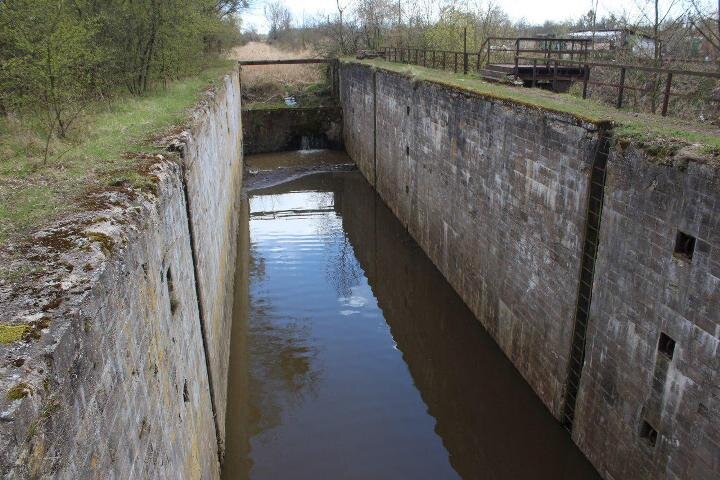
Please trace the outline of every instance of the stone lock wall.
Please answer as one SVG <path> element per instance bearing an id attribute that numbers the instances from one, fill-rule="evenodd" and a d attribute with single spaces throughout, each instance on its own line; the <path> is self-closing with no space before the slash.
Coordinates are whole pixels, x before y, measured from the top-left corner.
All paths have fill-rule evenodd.
<path id="1" fill-rule="evenodd" d="M 154 186 L 148 194 L 123 185 L 89 195 L 79 212 L 37 233 L 22 252 L 28 262 L 41 261 L 48 267 L 38 276 L 29 276 L 26 283 L 0 288 L 0 304 L 9 322 L 29 324 L 31 339 L 1 346 L 0 384 L 5 392 L 23 391 L 21 395 L 4 394 L 0 400 L 0 472 L 4 478 L 173 478 L 206 479 L 219 478 L 224 428 L 231 310 L 235 247 L 242 169 L 238 73 L 234 72 L 205 97 L 195 112 L 191 128 L 173 141 L 171 148 L 182 152 L 177 160 L 169 161 L 158 155 L 146 174 Z"/>
<path id="2" fill-rule="evenodd" d="M 569 390 L 570 352 L 585 352 L 571 427 L 573 439 L 605 479 L 712 479 L 720 477 L 720 361 L 718 355 L 720 313 L 720 196 L 718 167 L 684 150 L 662 163 L 637 148 L 612 138 L 612 131 L 552 112 L 541 111 L 353 62 L 341 65 L 340 86 L 346 149 L 366 178 L 455 289 L 557 419 L 564 418 L 564 396 Z M 577 343 L 578 301 L 586 292 L 579 284 L 583 268 L 590 267 L 590 315 L 584 342 Z M 580 262 L 591 238 L 587 233 L 593 213 L 601 214 L 597 255 Z M 692 259 L 675 249 L 692 244 Z"/>
<path id="3" fill-rule="evenodd" d="M 197 111 L 195 125 L 189 136 L 182 139 L 183 164 L 197 278 L 197 290 L 210 370 L 210 379 L 221 451 L 223 450 L 229 357 L 235 263 L 238 245 L 236 239 L 241 201 L 243 145 L 239 81 L 237 76 L 225 76 L 223 88 L 216 91 L 204 108 Z"/>
<path id="4" fill-rule="evenodd" d="M 720 173 L 716 166 L 685 158 L 683 151 L 671 162 L 658 162 L 634 147 L 618 147 L 612 150 L 609 160 L 590 324 L 588 331 L 587 354 L 579 396 L 574 438 L 599 470 L 611 478 L 656 479 L 720 479 L 720 287 Z M 692 258 L 674 252 L 679 231 L 696 239 Z"/>
<path id="5" fill-rule="evenodd" d="M 573 324 L 588 178 L 597 133 L 573 120 L 481 99 L 474 95 L 426 82 L 417 82 L 396 73 L 350 64 L 341 68 L 341 91 L 344 113 L 346 144 L 349 153 L 368 180 L 487 329 L 551 411 L 560 416 Z"/>

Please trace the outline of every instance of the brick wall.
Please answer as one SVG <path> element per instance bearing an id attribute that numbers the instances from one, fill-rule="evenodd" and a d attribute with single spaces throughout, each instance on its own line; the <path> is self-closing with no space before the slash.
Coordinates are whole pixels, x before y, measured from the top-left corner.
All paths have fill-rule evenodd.
<path id="1" fill-rule="evenodd" d="M 573 325 L 589 171 L 596 132 L 570 118 L 503 104 L 429 82 L 417 82 L 398 74 L 352 64 L 341 66 L 341 83 L 347 150 L 371 183 L 377 178 L 376 190 L 480 320 L 551 411 L 560 416 Z M 367 98 L 376 89 L 377 119 L 373 120 L 372 98 Z M 371 143 L 374 135 L 377 154 L 373 161 Z"/>
<path id="2" fill-rule="evenodd" d="M 237 75 L 227 75 L 224 80 L 224 86 L 216 91 L 195 114 L 196 120 L 188 135 L 183 138 L 182 150 L 186 190 L 189 206 L 196 265 L 198 291 L 205 337 L 207 344 L 210 377 L 221 451 L 224 439 L 227 386 L 232 316 L 232 297 L 237 249 L 236 235 L 238 224 L 242 183 L 243 155 L 239 81 Z"/>
<path id="3" fill-rule="evenodd" d="M 535 110 L 351 62 L 340 69 L 346 149 L 370 182 L 508 356 L 556 418 L 560 418 L 578 290 L 581 251 L 587 219 L 588 180 L 599 137 L 597 128 L 561 115 Z M 717 166 L 688 149 L 660 163 L 633 146 L 611 141 L 584 363 L 573 425 L 573 439 L 606 479 L 712 479 L 720 477 L 720 339 L 720 181 Z M 692 258 L 674 255 L 680 230 L 685 251 L 692 250 Z"/>
<path id="4" fill-rule="evenodd" d="M 637 149 L 616 147 L 610 154 L 587 348 L 587 356 L 582 378 L 574 436 L 598 468 L 610 478 L 656 479 L 701 479 L 720 478 L 720 383 L 718 349 L 720 339 L 720 176 L 716 167 L 677 157 L 674 164 L 660 164 Z M 696 239 L 692 259 L 674 253 L 678 230 Z M 660 345 L 661 334 L 672 340 Z M 658 432 L 655 441 L 648 427 Z"/>

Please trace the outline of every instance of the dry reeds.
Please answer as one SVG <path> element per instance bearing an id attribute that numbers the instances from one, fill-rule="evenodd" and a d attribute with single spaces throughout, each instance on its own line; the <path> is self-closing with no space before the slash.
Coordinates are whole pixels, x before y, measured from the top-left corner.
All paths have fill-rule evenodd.
<path id="1" fill-rule="evenodd" d="M 243 68 L 242 76 L 243 86 L 249 90 L 268 85 L 274 85 L 286 88 L 301 85 L 307 85 L 319 82 L 323 79 L 324 72 L 321 66 L 313 65 L 270 65 L 266 66 L 249 66 Z M 300 50 L 286 51 L 265 43 L 257 42 L 250 42 L 246 45 L 232 49 L 231 58 L 239 60 L 273 60 L 299 58 L 313 58 L 317 57 L 316 53 L 310 50 Z"/>

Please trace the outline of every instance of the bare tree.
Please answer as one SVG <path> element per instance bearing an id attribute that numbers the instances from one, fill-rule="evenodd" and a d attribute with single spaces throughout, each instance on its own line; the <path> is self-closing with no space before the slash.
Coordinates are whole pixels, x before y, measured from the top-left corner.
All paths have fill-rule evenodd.
<path id="1" fill-rule="evenodd" d="M 292 15 L 289 9 L 280 1 L 275 1 L 265 5 L 264 12 L 266 18 L 270 26 L 268 37 L 272 40 L 277 40 L 282 32 L 290 30 L 292 22 Z"/>
<path id="2" fill-rule="evenodd" d="M 340 49 L 343 54 L 347 53 L 347 43 L 345 38 L 344 23 L 344 13 L 349 3 L 341 2 L 341 0 L 336 0 L 336 2 L 338 13 L 338 39 L 340 43 Z"/>
<path id="3" fill-rule="evenodd" d="M 720 61 L 720 0 L 717 3 L 717 10 L 713 11 L 716 6 L 709 2 L 704 4 L 701 0 L 689 0 L 689 21 L 693 27 L 715 51 L 716 57 Z"/>

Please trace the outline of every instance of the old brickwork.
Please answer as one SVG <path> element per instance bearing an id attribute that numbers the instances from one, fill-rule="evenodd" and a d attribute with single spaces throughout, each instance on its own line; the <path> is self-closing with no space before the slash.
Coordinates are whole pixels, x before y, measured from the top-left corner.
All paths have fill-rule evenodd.
<path id="1" fill-rule="evenodd" d="M 560 416 L 573 324 L 589 171 L 596 134 L 571 119 L 492 101 L 431 83 L 415 82 L 403 75 L 348 64 L 341 69 L 341 90 L 345 116 L 346 148 L 370 182 L 377 176 L 377 191 L 480 320 L 551 411 Z M 377 129 L 373 133 L 373 109 L 358 106 L 372 104 L 368 97 L 374 72 L 377 92 Z M 372 171 L 373 159 L 367 140 L 359 142 L 349 134 L 376 139 L 376 171 Z"/>
<path id="2" fill-rule="evenodd" d="M 572 334 L 587 203 L 588 179 L 598 136 L 596 128 L 553 113 L 536 111 L 364 65 L 344 64 L 340 75 L 347 151 L 372 184 L 377 177 L 377 191 L 480 320 L 554 415 L 559 418 L 567 371 L 567 358 Z M 668 161 L 658 162 L 632 146 L 612 142 L 609 157 L 585 357 L 572 438 L 606 479 L 714 479 L 720 477 L 720 363 L 718 355 L 720 312 L 720 181 L 717 167 L 684 150 Z"/>
<path id="3" fill-rule="evenodd" d="M 224 443 L 225 415 L 227 400 L 227 385 L 232 317 L 232 297 L 237 249 L 236 235 L 238 224 L 242 183 L 243 155 L 239 81 L 237 75 L 229 75 L 224 78 L 223 88 L 218 89 L 195 113 L 196 121 L 183 141 L 182 148 L 186 191 L 189 207 L 197 275 L 197 283 L 210 369 L 213 399 L 221 451 Z"/>
<path id="4" fill-rule="evenodd" d="M 374 84 L 374 70 L 354 64 L 343 64 L 341 71 L 341 88 L 340 93 L 343 116 L 343 141 L 347 152 L 370 183 L 374 185 L 374 111 L 375 107 Z"/>
<path id="5" fill-rule="evenodd" d="M 600 470 L 617 479 L 711 479 L 720 478 L 720 362 L 718 355 L 720 331 L 720 175 L 716 167 L 677 157 L 674 165 L 660 164 L 635 148 L 612 150 L 609 161 L 588 341 L 574 433 L 577 442 Z M 696 238 L 691 259 L 681 253 L 674 254 L 678 231 Z M 644 422 L 657 432 L 656 439 L 647 427 L 643 430 Z M 666 339 L 661 342 L 661 334 L 674 341 L 674 349 Z"/>
<path id="6" fill-rule="evenodd" d="M 32 344 L 11 354 L 26 359 L 22 379 L 30 385 L 31 395 L 10 405 L 12 422 L 4 422 L 2 472 L 8 478 L 174 478 L 179 474 L 187 478 L 215 478 L 218 467 L 216 436 L 195 291 L 195 283 L 180 166 L 166 162 L 157 171 L 158 197 L 155 202 L 149 199 L 126 209 L 130 218 L 119 217 L 108 211 L 99 213 L 109 218 L 74 238 L 68 234 L 68 240 L 81 244 L 85 235 L 94 238 L 92 232 L 103 232 L 104 245 L 94 244 L 86 254 L 69 251 L 60 258 L 91 275 L 84 287 L 71 289 L 62 300 L 62 309 L 46 311 L 49 328 L 38 341 L 47 354 L 30 354 Z M 123 230 L 113 226 L 129 220 L 139 228 Z"/>

